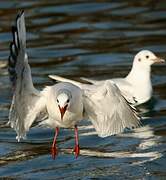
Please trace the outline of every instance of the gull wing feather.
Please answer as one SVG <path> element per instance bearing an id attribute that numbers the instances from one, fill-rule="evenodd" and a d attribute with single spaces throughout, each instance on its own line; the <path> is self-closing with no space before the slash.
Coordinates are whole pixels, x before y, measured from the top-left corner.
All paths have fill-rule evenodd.
<path id="1" fill-rule="evenodd" d="M 57 81 L 62 82 L 66 82 L 71 83 L 80 88 L 82 88 L 82 83 L 69 79 L 56 75 L 49 75 L 49 79 L 50 78 Z"/>
<path id="2" fill-rule="evenodd" d="M 26 136 L 26 133 L 29 129 L 33 122 L 36 118 L 37 116 L 45 107 L 46 100 L 45 99 L 46 90 L 42 91 L 41 92 L 34 88 L 31 75 L 31 71 L 30 67 L 28 63 L 28 58 L 26 52 L 26 33 L 24 16 L 24 12 L 22 12 L 17 16 L 16 21 L 16 25 L 12 27 L 12 31 L 13 39 L 10 46 L 10 52 L 8 65 L 9 65 L 8 69 L 11 82 L 12 82 L 13 90 L 13 96 L 12 103 L 10 108 L 9 117 L 9 123 L 11 126 L 16 132 L 18 141 Z"/>
<path id="3" fill-rule="evenodd" d="M 120 91 L 116 85 L 113 82 L 109 81 L 105 81 L 104 85 L 100 86 L 102 85 L 96 86 L 94 84 L 92 89 L 85 89 L 84 92 L 84 99 L 85 117 L 86 117 L 91 120 L 92 123 L 97 132 L 100 137 L 104 137 L 120 133 L 126 128 L 131 128 L 138 127 L 140 124 L 140 119 L 137 114 L 134 108 L 133 108 L 127 103 L 126 99 L 122 96 Z"/>
<path id="4" fill-rule="evenodd" d="M 137 102 L 135 97 L 133 95 L 134 93 L 132 84 L 125 79 L 127 78 L 114 78 L 110 80 L 112 81 L 117 85 L 121 92 L 121 93 L 127 100 L 129 102 L 132 104 L 136 105 Z"/>
<path id="5" fill-rule="evenodd" d="M 101 82 L 98 80 L 99 81 L 90 79 L 89 78 L 81 77 L 81 79 L 90 83 L 95 84 L 99 84 Z"/>
<path id="6" fill-rule="evenodd" d="M 83 90 L 84 112 L 84 118 L 87 119 L 91 120 L 92 123 L 97 132 L 100 137 L 104 137 L 120 133 L 126 128 L 131 128 L 138 127 L 140 124 L 140 118 L 137 113 L 135 108 L 131 105 L 126 100 L 121 93 L 121 92 L 114 82 L 109 80 L 105 81 L 103 81 L 103 83 L 97 85 L 93 85 L 83 84 L 73 80 L 54 75 L 52 75 L 48 77 L 50 77 L 55 80 L 65 82 L 69 82 L 74 84 L 79 87 Z"/>
<path id="7" fill-rule="evenodd" d="M 135 97 L 133 97 L 132 85 L 128 82 L 127 82 L 125 78 L 115 78 L 108 81 L 113 81 L 115 84 L 116 82 L 116 84 L 120 90 L 123 97 L 124 96 L 126 98 L 129 103 L 134 104 L 136 105 L 137 101 L 136 101 Z M 91 83 L 95 85 L 99 85 L 100 83 L 100 85 L 104 84 L 105 80 L 94 80 L 87 78 L 82 77 L 81 79 Z"/>

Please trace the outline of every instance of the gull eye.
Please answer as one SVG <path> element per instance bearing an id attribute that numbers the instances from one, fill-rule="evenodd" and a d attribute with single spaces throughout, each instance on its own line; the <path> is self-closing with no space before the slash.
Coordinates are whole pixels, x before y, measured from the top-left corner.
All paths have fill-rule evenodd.
<path id="1" fill-rule="evenodd" d="M 68 98 L 66 102 L 69 103 L 69 99 Z"/>
<path id="2" fill-rule="evenodd" d="M 57 103 L 59 103 L 59 100 L 57 98 Z"/>
<path id="3" fill-rule="evenodd" d="M 149 57 L 147 54 L 146 58 L 148 59 Z"/>

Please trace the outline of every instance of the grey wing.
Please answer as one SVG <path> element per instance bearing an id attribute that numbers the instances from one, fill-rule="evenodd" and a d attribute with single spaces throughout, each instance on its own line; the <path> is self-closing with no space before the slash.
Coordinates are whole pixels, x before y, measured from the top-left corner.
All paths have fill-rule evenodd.
<path id="1" fill-rule="evenodd" d="M 120 90 L 122 95 L 126 98 L 128 102 L 132 104 L 136 104 L 137 103 L 136 98 L 132 95 L 134 94 L 133 91 L 132 85 L 128 82 L 127 82 L 125 78 L 114 78 L 108 81 L 113 81 L 118 87 Z M 93 80 L 86 78 L 80 78 L 95 85 L 101 85 L 106 81 L 104 80 Z"/>
<path id="2" fill-rule="evenodd" d="M 86 90 L 84 90 L 84 101 L 85 117 L 91 120 L 92 123 L 97 132 L 100 137 L 104 137 L 120 133 L 126 128 L 132 128 L 136 127 L 140 125 L 140 119 L 137 115 L 136 111 L 129 105 L 123 96 L 122 96 L 120 91 L 117 86 L 109 81 L 105 81 L 105 83 L 101 86 L 94 86 L 93 88 Z"/>
<path id="3" fill-rule="evenodd" d="M 115 78 L 110 80 L 112 81 L 117 85 L 120 90 L 122 95 L 125 97 L 128 102 L 132 104 L 136 104 L 137 102 L 135 97 L 134 96 L 133 88 L 131 84 L 127 81 L 126 80 L 125 78 Z"/>
<path id="4" fill-rule="evenodd" d="M 36 90 L 33 85 L 30 67 L 28 63 L 28 58 L 26 52 L 26 34 L 24 16 L 24 12 L 22 12 L 17 16 L 16 21 L 16 25 L 12 27 L 13 39 L 10 46 L 10 52 L 8 65 L 9 65 L 8 69 L 11 82 L 12 82 L 13 90 L 13 96 L 12 103 L 10 108 L 9 117 L 9 122 L 10 126 L 16 130 L 17 136 L 18 141 L 26 136 L 26 133 L 29 129 L 31 125 L 36 118 L 38 114 L 40 114 L 45 107 L 45 103 L 46 103 L 44 95 L 44 93 Z"/>

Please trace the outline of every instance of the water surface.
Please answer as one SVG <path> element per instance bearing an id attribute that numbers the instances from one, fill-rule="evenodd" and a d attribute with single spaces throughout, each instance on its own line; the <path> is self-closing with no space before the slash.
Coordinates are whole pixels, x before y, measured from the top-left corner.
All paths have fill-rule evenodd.
<path id="1" fill-rule="evenodd" d="M 29 60 L 32 70 L 32 74 L 35 87 L 40 89 L 46 85 L 55 83 L 47 77 L 50 74 L 55 74 L 78 80 L 82 77 L 88 77 L 96 79 L 103 79 L 117 77 L 126 75 L 131 67 L 133 57 L 140 49 L 148 49 L 153 51 L 158 55 L 166 58 L 166 1 L 160 1 L 149 0 L 139 1 L 129 1 L 115 0 L 109 1 L 103 0 L 90 1 L 83 0 L 73 1 L 64 0 L 50 1 L 38 0 L 34 1 L 30 0 L 21 1 L 15 0 L 11 1 L 7 0 L 0 2 L 0 129 L 0 177 L 12 179 L 59 179 L 90 179 L 94 178 L 105 179 L 165 179 L 166 175 L 165 154 L 166 144 L 165 140 L 166 130 L 166 65 L 155 65 L 152 69 L 152 75 L 154 90 L 154 97 L 150 102 L 139 108 L 145 119 L 142 121 L 143 127 L 115 136 L 110 137 L 103 139 L 98 137 L 94 134 L 91 125 L 90 127 L 87 122 L 83 122 L 79 125 L 81 153 L 80 157 L 76 160 L 72 151 L 74 144 L 74 132 L 71 130 L 62 129 L 58 140 L 59 154 L 56 160 L 52 160 L 50 153 L 50 149 L 53 136 L 53 131 L 48 129 L 41 129 L 33 128 L 28 134 L 28 139 L 18 144 L 15 139 L 15 132 L 6 125 L 12 94 L 6 66 L 9 53 L 9 44 L 11 40 L 11 25 L 14 21 L 15 17 L 19 10 L 24 9 L 26 16 L 27 38 L 27 49 Z"/>

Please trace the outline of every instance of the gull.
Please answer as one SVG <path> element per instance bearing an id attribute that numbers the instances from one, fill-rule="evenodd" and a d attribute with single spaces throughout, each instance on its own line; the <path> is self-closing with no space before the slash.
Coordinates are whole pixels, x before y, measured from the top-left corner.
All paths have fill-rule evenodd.
<path id="1" fill-rule="evenodd" d="M 30 66 L 28 62 L 28 56 L 26 52 L 26 34 L 24 12 L 21 12 L 16 19 L 16 25 L 12 27 L 13 40 L 10 45 L 9 68 L 8 70 L 13 89 L 13 97 L 9 113 L 9 124 L 17 133 L 16 139 L 19 141 L 25 138 L 27 133 L 35 122 L 42 126 L 49 127 L 55 129 L 55 133 L 51 149 L 54 160 L 58 152 L 56 144 L 57 144 L 57 137 L 59 132 L 59 128 L 74 128 L 75 132 L 75 145 L 74 150 L 76 158 L 78 157 L 80 150 L 78 136 L 78 130 L 77 125 L 81 120 L 86 119 L 91 121 L 99 137 L 105 137 L 122 132 L 126 128 L 132 128 L 140 126 L 140 119 L 135 110 L 127 102 L 120 92 L 117 86 L 113 83 L 106 81 L 103 86 L 97 85 L 85 85 L 80 83 L 60 82 L 53 85 L 44 87 L 43 90 L 39 91 L 34 87 L 32 79 Z"/>
<path id="2" fill-rule="evenodd" d="M 158 57 L 152 52 L 148 50 L 142 50 L 136 54 L 134 58 L 132 68 L 128 75 L 124 78 L 115 78 L 108 80 L 115 82 L 115 83 L 121 91 L 123 96 L 131 103 L 137 105 L 147 102 L 152 97 L 153 87 L 152 89 L 151 74 L 151 65 L 158 63 L 163 63 L 166 61 L 163 59 Z M 98 80 L 93 80 L 86 78 L 81 78 L 93 84 L 98 84 L 102 85 L 105 81 L 106 80 L 96 81 Z"/>
<path id="3" fill-rule="evenodd" d="M 46 86 L 42 91 L 38 91 L 33 85 L 31 74 L 31 70 L 28 61 L 28 56 L 26 53 L 26 33 L 24 16 L 24 12 L 21 12 L 16 19 L 16 26 L 12 26 L 13 40 L 10 46 L 9 67 L 8 72 L 9 70 L 10 79 L 12 83 L 14 92 L 13 98 L 9 114 L 9 123 L 15 130 L 17 134 L 16 138 L 19 142 L 22 137 L 23 139 L 26 137 L 26 133 L 37 118 L 40 118 L 40 125 L 44 125 L 55 128 L 55 135 L 52 146 L 52 155 L 54 159 L 57 153 L 56 142 L 59 130 L 59 127 L 70 128 L 75 128 L 75 148 L 74 150 L 77 158 L 79 153 L 78 134 L 76 123 L 83 118 L 83 110 L 82 91 L 78 87 L 73 85 L 69 83 L 59 83 L 52 86 Z"/>
<path id="4" fill-rule="evenodd" d="M 134 128 L 140 126 L 140 119 L 142 119 L 138 116 L 136 108 L 129 104 L 126 99 L 122 96 L 121 92 L 115 83 L 111 81 L 106 81 L 101 85 L 91 85 L 85 84 L 72 80 L 56 75 L 49 75 L 50 78 L 57 81 L 62 82 L 71 83 L 76 86 L 83 90 L 84 110 L 85 110 L 84 115 L 87 119 L 91 120 L 92 123 L 94 127 L 97 132 L 98 136 L 103 137 L 105 137 L 117 134 L 122 132 L 126 128 L 130 128 L 128 129 Z"/>

